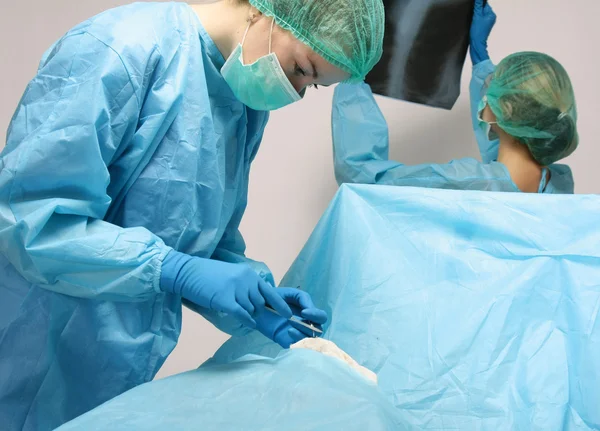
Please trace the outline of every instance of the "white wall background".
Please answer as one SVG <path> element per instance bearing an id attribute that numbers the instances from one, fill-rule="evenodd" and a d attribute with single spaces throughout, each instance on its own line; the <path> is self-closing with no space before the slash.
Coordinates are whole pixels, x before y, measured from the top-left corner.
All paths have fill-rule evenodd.
<path id="1" fill-rule="evenodd" d="M 304 101 L 274 113 L 252 172 L 249 206 L 242 227 L 247 243 L 249 256 L 268 262 L 277 280 L 281 278 L 300 250 L 337 188 L 333 175 L 330 133 L 331 88 L 310 92 Z M 600 149 L 596 142 L 600 110 L 598 106 L 600 91 L 598 48 L 600 29 L 596 19 L 600 14 L 600 0 L 490 0 L 498 15 L 498 22 L 490 42 L 492 58 L 498 60 L 515 51 L 534 50 L 548 53 L 559 59 L 570 73 L 578 96 L 580 147 L 567 161 L 574 170 L 577 193 L 599 193 L 600 185 L 593 172 L 600 157 Z M 125 0 L 42 0 L 16 1 L 0 0 L 0 148 L 4 146 L 6 128 L 27 82 L 34 76 L 39 59 L 47 47 L 75 24 L 105 9 L 129 2 Z M 392 158 L 407 163 L 444 162 L 454 158 L 470 156 L 477 157 L 476 145 L 471 130 L 467 92 L 470 66 L 467 62 L 463 80 L 463 92 L 453 111 L 449 112 L 382 98 L 380 104 L 390 123 Z M 186 310 L 184 314 L 184 326 L 179 344 L 161 371 L 159 377 L 194 368 L 211 355 L 226 338 L 200 318 Z"/>

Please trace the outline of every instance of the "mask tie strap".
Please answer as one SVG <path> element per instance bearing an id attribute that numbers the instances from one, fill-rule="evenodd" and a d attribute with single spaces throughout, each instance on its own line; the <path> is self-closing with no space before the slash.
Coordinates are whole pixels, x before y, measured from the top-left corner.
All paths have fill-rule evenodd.
<path id="1" fill-rule="evenodd" d="M 249 29 L 252 23 L 252 21 L 254 18 L 254 16 L 251 16 L 253 17 L 247 19 L 248 25 L 246 29 L 241 43 L 243 47 L 245 40 L 249 31 Z"/>
<path id="2" fill-rule="evenodd" d="M 273 53 L 272 52 L 272 36 L 275 20 L 274 16 L 273 18 L 270 31 L 269 42 L 269 54 Z"/>
<path id="3" fill-rule="evenodd" d="M 241 43 L 242 49 L 245 42 L 245 40 L 249 31 L 249 29 L 252 23 L 252 19 L 250 17 L 248 20 L 248 25 L 245 31 L 245 32 Z M 244 64 L 243 51 L 243 49 L 241 55 L 242 64 Z"/>

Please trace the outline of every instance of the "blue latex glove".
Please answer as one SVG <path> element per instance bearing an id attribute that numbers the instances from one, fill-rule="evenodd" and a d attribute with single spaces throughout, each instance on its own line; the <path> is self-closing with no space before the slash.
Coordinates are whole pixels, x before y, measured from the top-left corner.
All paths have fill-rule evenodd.
<path id="1" fill-rule="evenodd" d="M 312 337 L 313 334 L 311 330 L 279 316 L 268 310 L 264 309 L 264 311 L 257 313 L 256 317 L 257 328 L 261 333 L 277 343 L 284 348 L 288 348 L 293 344 L 307 337 Z M 316 308 L 308 293 L 296 288 L 277 288 L 277 292 L 284 301 L 291 306 L 294 315 L 310 321 L 319 329 L 327 322 L 327 315 L 325 311 Z"/>
<path id="2" fill-rule="evenodd" d="M 251 315 L 264 313 L 266 302 L 281 315 L 287 317 L 292 317 L 292 310 L 276 289 L 261 278 L 248 266 L 195 257 L 172 250 L 163 261 L 160 286 L 163 291 L 176 294 L 201 307 L 226 313 L 235 317 L 248 327 L 256 328 L 257 324 Z"/>
<path id="3" fill-rule="evenodd" d="M 470 53 L 473 65 L 475 65 L 490 58 L 487 47 L 487 41 L 496 22 L 497 17 L 489 3 L 489 1 L 483 0 L 475 0 L 474 13 L 470 33 Z"/>

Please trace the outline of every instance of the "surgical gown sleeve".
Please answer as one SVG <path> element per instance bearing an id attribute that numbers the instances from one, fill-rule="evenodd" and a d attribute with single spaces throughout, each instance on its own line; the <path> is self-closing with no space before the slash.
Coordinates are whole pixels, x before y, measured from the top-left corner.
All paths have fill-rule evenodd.
<path id="1" fill-rule="evenodd" d="M 482 160 L 485 164 L 497 160 L 499 144 L 499 140 L 490 141 L 483 130 L 479 126 L 478 116 L 479 104 L 484 95 L 485 89 L 485 81 L 494 72 L 495 68 L 494 64 L 488 59 L 473 66 L 472 78 L 470 84 L 470 97 L 471 117 L 474 131 Z"/>
<path id="2" fill-rule="evenodd" d="M 246 245 L 239 228 L 247 203 L 247 187 L 243 191 L 234 213 L 219 243 L 212 256 L 213 259 L 236 264 L 244 264 L 250 266 L 259 276 L 275 287 L 275 282 L 271 272 L 265 264 L 261 262 L 255 261 L 245 256 Z M 224 313 L 203 308 L 184 300 L 184 303 L 187 307 L 201 315 L 220 330 L 228 334 L 236 336 L 241 336 L 246 334 L 251 331 L 237 319 Z M 268 117 L 266 115 L 259 128 L 259 132 L 255 139 L 255 143 L 252 145 L 257 151 Z M 256 154 L 255 150 L 250 158 L 250 164 Z"/>
<path id="3" fill-rule="evenodd" d="M 275 285 L 274 279 L 270 270 L 264 263 L 253 260 L 245 256 L 246 245 L 242 235 L 239 229 L 240 224 L 247 206 L 247 196 L 248 190 L 246 186 L 242 192 L 237 204 L 236 208 L 214 253 L 212 258 L 225 262 L 232 263 L 237 263 L 249 265 L 259 276 L 272 285 Z M 249 157 L 247 170 L 249 173 L 250 165 L 255 157 L 262 140 L 264 129 L 268 120 L 268 115 L 263 115 L 260 120 L 250 146 L 253 150 Z M 257 112 L 251 112 L 255 116 Z"/>
<path id="4" fill-rule="evenodd" d="M 245 264 L 251 267 L 259 276 L 272 285 L 276 285 L 271 272 L 265 264 L 261 262 L 255 261 L 245 256 L 245 243 L 241 233 L 233 220 L 223 236 L 218 246 L 213 255 L 213 259 L 219 260 L 224 262 L 240 264 Z M 243 215 L 243 209 L 240 209 L 241 214 L 239 216 Z"/>
<path id="5" fill-rule="evenodd" d="M 389 161 L 388 128 L 386 121 L 375 100 L 369 86 L 363 83 L 358 85 L 348 84 L 341 84 L 336 87 L 334 94 L 332 116 L 332 131 L 335 175 L 339 184 L 347 183 L 378 184 L 389 170 L 401 166 L 400 163 Z"/>
<path id="6" fill-rule="evenodd" d="M 159 238 L 144 228 L 121 228 L 103 220 L 112 201 L 107 191 L 111 178 L 109 171 L 111 163 L 122 155 L 136 151 L 128 142 L 139 121 L 140 104 L 129 74 L 120 57 L 111 48 L 86 32 L 67 35 L 50 52 L 41 65 L 37 75 L 28 86 L 9 128 L 6 148 L 0 156 L 0 251 L 27 280 L 49 290 L 72 296 L 117 301 L 143 300 L 159 292 L 159 277 L 162 261 L 169 249 Z"/>
<path id="7" fill-rule="evenodd" d="M 245 243 L 241 233 L 238 228 L 245 209 L 245 201 L 237 207 L 236 211 L 214 253 L 212 257 L 213 259 L 236 264 L 244 264 L 249 266 L 262 278 L 269 283 L 274 286 L 275 284 L 272 274 L 268 268 L 264 263 L 255 261 L 245 256 Z M 251 331 L 237 319 L 225 313 L 219 312 L 214 310 L 203 308 L 184 300 L 184 304 L 192 310 L 198 313 L 220 330 L 228 334 L 236 336 L 241 336 L 246 334 Z"/>
<path id="8" fill-rule="evenodd" d="M 332 126 L 334 153 L 334 167 L 338 184 L 351 183 L 372 184 L 464 190 L 501 191 L 518 191 L 505 167 L 498 163 L 483 164 L 474 159 L 465 159 L 455 160 L 445 164 L 425 164 L 410 166 L 388 160 L 388 129 L 386 121 L 375 100 L 368 84 L 355 85 L 342 83 L 335 90 L 332 118 Z"/>

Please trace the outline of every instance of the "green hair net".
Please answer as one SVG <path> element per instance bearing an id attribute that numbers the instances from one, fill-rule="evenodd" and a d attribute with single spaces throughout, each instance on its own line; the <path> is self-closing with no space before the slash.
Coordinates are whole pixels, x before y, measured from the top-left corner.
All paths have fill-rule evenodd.
<path id="1" fill-rule="evenodd" d="M 274 17 L 277 24 L 284 29 L 289 31 L 298 39 L 307 45 L 328 62 L 351 75 L 349 82 L 361 82 L 380 59 L 382 54 L 385 15 L 382 0 L 250 0 L 250 4 L 266 15 Z"/>
<path id="2" fill-rule="evenodd" d="M 487 103 L 497 118 L 498 126 L 527 146 L 534 159 L 543 166 L 549 165 L 571 154 L 578 147 L 577 120 L 577 112 L 575 98 L 571 82 L 567 73 L 560 63 L 548 55 L 534 52 L 524 52 L 514 54 L 504 59 L 497 67 L 491 79 L 487 93 Z"/>

